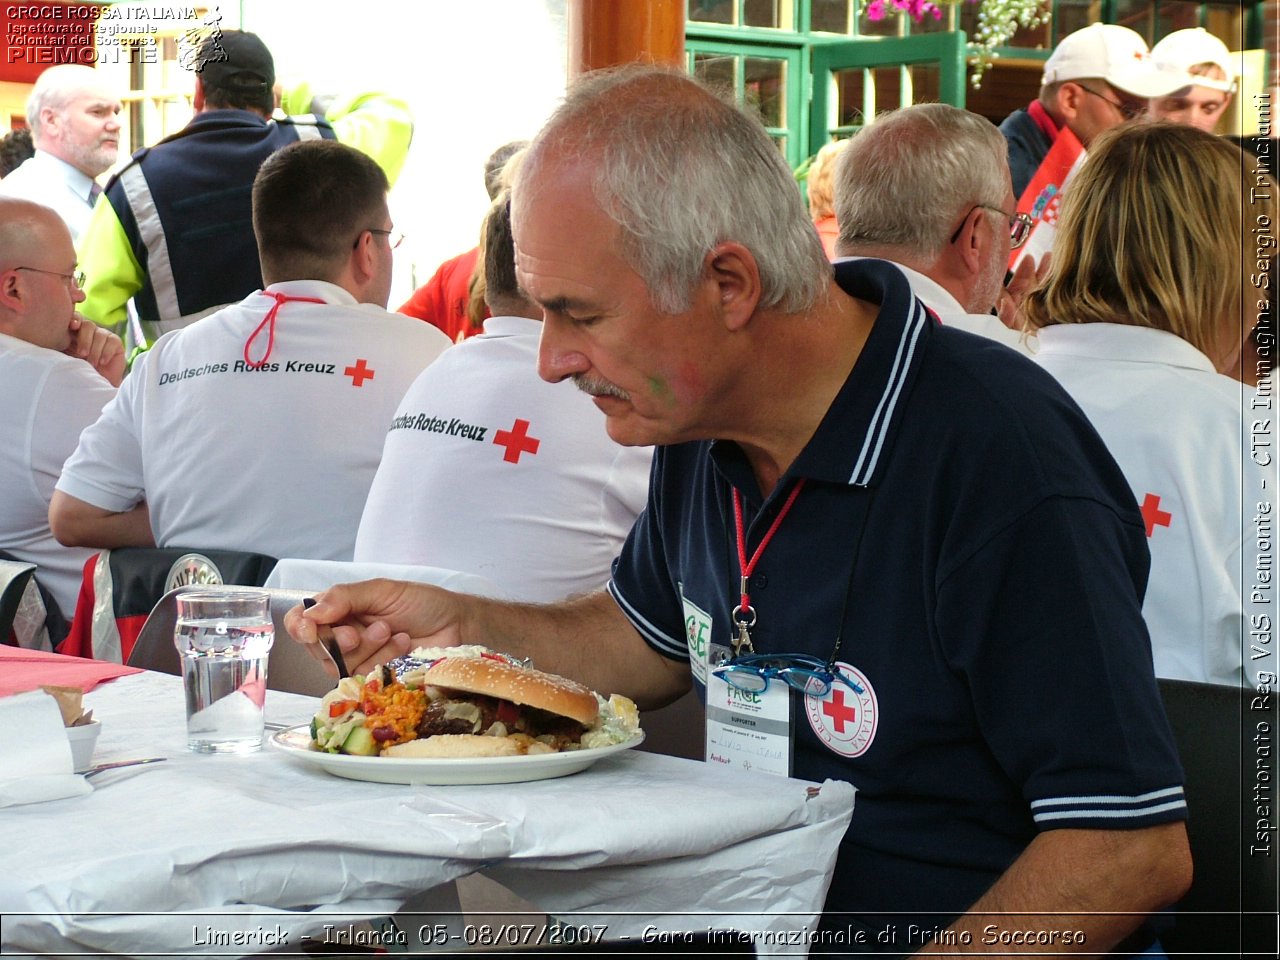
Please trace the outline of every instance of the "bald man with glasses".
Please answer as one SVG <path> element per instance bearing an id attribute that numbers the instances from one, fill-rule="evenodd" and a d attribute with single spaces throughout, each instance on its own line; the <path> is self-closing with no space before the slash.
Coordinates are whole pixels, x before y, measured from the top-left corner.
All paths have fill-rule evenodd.
<path id="1" fill-rule="evenodd" d="M 1063 129 L 1069 129 L 1085 148 L 1101 133 L 1145 113 L 1148 98 L 1166 97 L 1190 83 L 1182 72 L 1162 70 L 1153 59 L 1145 41 L 1135 32 L 1119 25 L 1096 23 L 1065 36 L 1045 63 L 1038 100 L 1008 116 L 999 127 L 1009 144 L 1009 161 L 1015 197 L 1020 197 Z"/>
<path id="2" fill-rule="evenodd" d="M 0 411 L 0 491 L 0 549 L 15 559 L 37 564 L 36 577 L 68 621 L 73 612 L 82 569 L 90 551 L 61 547 L 50 530 L 47 515 L 56 482 L 83 429 L 97 419 L 103 408 L 114 396 L 124 374 L 124 348 L 117 336 L 81 318 L 75 310 L 83 298 L 84 274 L 78 270 L 70 232 L 55 209 L 24 200 L 0 196 Z"/>
<path id="3" fill-rule="evenodd" d="M 946 104 L 918 104 L 881 116 L 850 140 L 839 161 L 834 186 L 836 218 L 841 230 L 836 246 L 839 257 L 873 257 L 893 262 L 905 274 L 914 294 L 945 324 L 993 339 L 1017 349 L 1028 350 L 1025 339 L 1012 328 L 1019 294 L 1035 276 L 1028 268 L 1008 292 L 1003 284 L 1010 253 L 1025 244 L 1033 221 L 1015 210 L 1004 138 L 987 119 Z M 907 167 L 894 161 L 902 155 L 913 158 Z"/>

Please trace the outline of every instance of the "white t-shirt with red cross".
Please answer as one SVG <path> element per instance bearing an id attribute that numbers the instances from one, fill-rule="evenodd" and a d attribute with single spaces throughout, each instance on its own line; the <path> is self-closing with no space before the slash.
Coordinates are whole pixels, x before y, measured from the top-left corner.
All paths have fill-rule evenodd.
<path id="1" fill-rule="evenodd" d="M 604 417 L 589 397 L 568 383 L 552 384 L 539 379 L 536 367 L 540 321 L 506 316 L 486 319 L 483 334 L 458 343 L 418 378 L 397 408 L 356 540 L 355 560 L 440 567 L 483 576 L 512 599 L 542 602 L 602 588 L 610 577 L 611 564 L 646 501 L 652 448 L 622 447 L 607 436 Z"/>
<path id="2" fill-rule="evenodd" d="M 264 322 L 275 301 L 260 291 L 156 342 L 138 361 L 98 421 L 85 430 L 56 487 L 104 510 L 123 511 L 146 499 L 157 545 L 246 550 L 283 558 L 350 560 L 361 512 L 397 402 L 417 375 L 451 345 L 432 325 L 356 301 L 345 289 L 322 281 L 289 281 L 268 286 L 268 293 L 323 302 L 282 302 L 273 325 Z"/>
<path id="3" fill-rule="evenodd" d="M 1250 631 L 1264 615 L 1274 628 L 1274 588 L 1265 589 L 1256 602 L 1248 578 L 1257 541 L 1258 503 L 1272 504 L 1277 472 L 1269 449 L 1256 461 L 1248 440 L 1251 418 L 1244 385 L 1215 371 L 1209 358 L 1185 341 L 1165 331 L 1120 324 L 1054 324 L 1039 331 L 1036 360 L 1053 375 L 1084 410 L 1124 472 L 1145 520 L 1152 565 L 1143 610 L 1151 637 L 1157 676 L 1240 685 L 1250 661 Z M 1045 557 L 1045 569 L 1027 575 L 1053 576 L 1053 557 Z M 1270 540 L 1272 517 L 1261 520 Z"/>

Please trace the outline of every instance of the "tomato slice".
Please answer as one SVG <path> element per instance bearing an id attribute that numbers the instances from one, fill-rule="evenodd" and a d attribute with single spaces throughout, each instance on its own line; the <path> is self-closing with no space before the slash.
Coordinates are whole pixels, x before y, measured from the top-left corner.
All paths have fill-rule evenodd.
<path id="1" fill-rule="evenodd" d="M 359 704 L 354 700 L 339 700 L 330 704 L 329 713 L 329 718 L 336 718 L 341 716 L 353 709 Z"/>
<path id="2" fill-rule="evenodd" d="M 508 701 L 499 700 L 497 703 L 496 718 L 510 728 L 518 721 L 520 716 L 518 707 L 514 704 Z"/>

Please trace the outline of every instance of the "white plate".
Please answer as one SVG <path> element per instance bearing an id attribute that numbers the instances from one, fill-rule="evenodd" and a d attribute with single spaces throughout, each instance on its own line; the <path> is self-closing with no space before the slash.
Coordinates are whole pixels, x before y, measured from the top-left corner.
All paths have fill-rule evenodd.
<path id="1" fill-rule="evenodd" d="M 639 745 L 644 739 L 643 732 L 623 743 L 595 749 L 497 758 L 405 758 L 335 754 L 311 749 L 309 723 L 278 731 L 269 741 L 272 747 L 295 759 L 318 767 L 329 773 L 350 779 L 384 783 L 446 785 L 514 783 L 561 777 L 582 771 L 604 758 Z"/>

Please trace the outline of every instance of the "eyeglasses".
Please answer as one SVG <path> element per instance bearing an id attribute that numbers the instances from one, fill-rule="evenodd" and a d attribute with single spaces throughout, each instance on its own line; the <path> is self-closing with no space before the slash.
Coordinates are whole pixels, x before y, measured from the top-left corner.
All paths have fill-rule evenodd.
<path id="1" fill-rule="evenodd" d="M 1072 81 L 1087 93 L 1104 101 L 1114 108 L 1127 120 L 1133 120 L 1142 114 L 1145 110 L 1145 104 L 1135 103 L 1127 103 L 1115 100 L 1078 82 Z"/>
<path id="2" fill-rule="evenodd" d="M 25 266 L 20 266 L 12 269 L 30 271 L 58 277 L 69 283 L 77 290 L 83 290 L 86 282 L 86 276 L 83 270 L 77 270 L 71 273 L 64 273 L 44 269 Z"/>
<path id="3" fill-rule="evenodd" d="M 395 230 L 388 230 L 376 228 L 366 228 L 365 232 L 377 235 L 382 235 L 388 237 L 388 242 L 391 249 L 394 250 L 398 248 L 405 238 L 404 234 Z M 359 244 L 360 236 L 358 236 L 353 244 L 353 249 Z"/>
<path id="4" fill-rule="evenodd" d="M 809 696 L 822 697 L 830 691 L 833 681 L 838 680 L 860 695 L 864 692 L 863 687 L 847 677 L 836 667 L 814 657 L 798 654 L 749 654 L 731 659 L 713 671 L 713 675 L 722 678 L 730 685 L 745 692 L 762 693 L 774 677 L 781 679 L 792 688 Z"/>
<path id="5" fill-rule="evenodd" d="M 1001 214 L 1009 221 L 1010 229 L 1011 249 L 1019 249 L 1027 241 L 1034 223 L 1030 215 L 1023 212 L 1010 214 L 998 207 L 985 204 L 977 204 L 968 210 L 948 242 L 953 244 L 958 238 L 968 217 L 976 209 L 984 209 Z"/>

